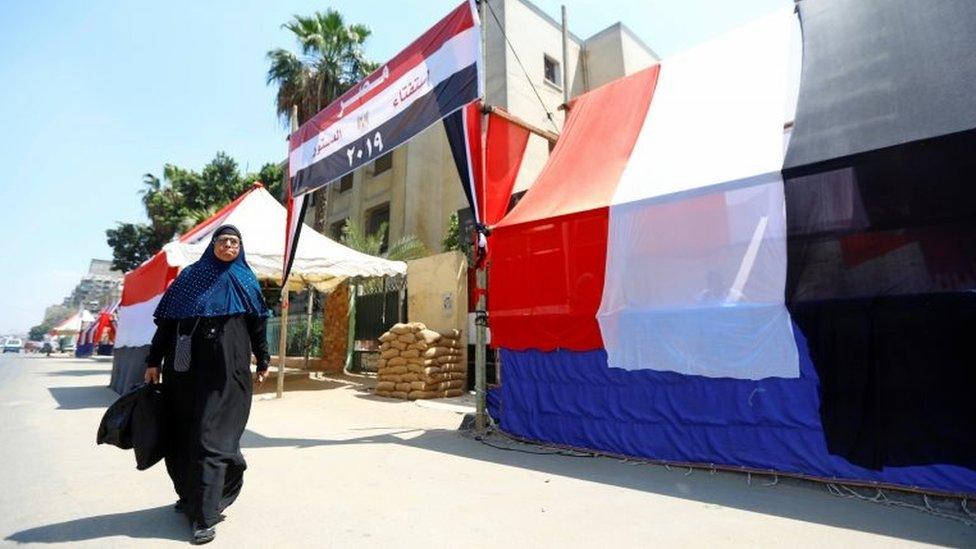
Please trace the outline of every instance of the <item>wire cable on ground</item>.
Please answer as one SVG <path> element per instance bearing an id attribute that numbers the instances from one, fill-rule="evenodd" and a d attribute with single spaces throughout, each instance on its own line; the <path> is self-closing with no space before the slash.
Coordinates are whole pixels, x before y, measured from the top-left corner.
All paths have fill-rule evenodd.
<path id="1" fill-rule="evenodd" d="M 924 505 L 909 502 L 891 498 L 880 488 L 876 488 L 875 494 L 870 496 L 859 493 L 847 485 L 835 483 L 817 483 L 826 487 L 827 492 L 835 496 L 847 499 L 856 499 L 886 506 L 907 508 L 963 523 L 968 526 L 976 526 L 976 515 L 968 507 L 968 502 L 966 498 L 959 500 L 959 514 L 934 507 L 927 494 L 920 494 Z M 597 453 L 590 453 L 559 449 L 531 443 L 515 438 L 496 428 L 493 423 L 483 435 L 462 432 L 462 436 L 473 439 L 485 445 L 495 449 L 534 455 L 548 455 L 564 457 L 585 458 L 605 457 Z M 645 460 L 629 460 L 625 458 L 616 460 L 631 465 L 656 464 Z M 772 481 L 761 484 L 765 487 L 772 487 L 780 484 L 780 475 L 771 474 Z M 515 444 L 514 446 L 496 443 L 489 440 L 493 435 Z M 752 471 L 745 471 L 747 483 L 752 486 Z M 674 471 L 673 466 L 667 463 L 655 463 L 670 471 Z M 896 494 L 902 497 L 912 497 L 912 494 L 893 491 L 892 496 Z M 695 468 L 688 466 L 688 471 L 681 472 L 683 476 L 690 476 Z M 709 473 L 713 475 L 718 472 L 713 465 Z M 952 501 L 952 498 L 947 498 L 943 501 Z"/>
<path id="2" fill-rule="evenodd" d="M 926 494 L 922 494 L 924 505 L 919 505 L 903 501 L 887 498 L 889 497 L 879 488 L 874 496 L 867 496 L 859 493 L 852 488 L 841 484 L 828 483 L 826 487 L 828 492 L 835 496 L 850 499 L 856 499 L 893 507 L 903 507 L 940 517 L 957 521 L 969 526 L 976 525 L 973 514 L 967 508 L 965 499 L 961 500 L 961 508 L 967 514 L 965 516 L 940 510 L 933 507 Z"/>

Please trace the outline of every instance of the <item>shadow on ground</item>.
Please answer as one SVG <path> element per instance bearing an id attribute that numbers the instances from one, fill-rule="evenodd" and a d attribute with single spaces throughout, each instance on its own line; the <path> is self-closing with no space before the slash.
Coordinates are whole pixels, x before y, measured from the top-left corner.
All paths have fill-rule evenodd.
<path id="1" fill-rule="evenodd" d="M 358 390 L 375 385 L 375 381 L 366 377 L 303 371 L 286 371 L 284 393 L 294 392 L 328 390 L 350 387 Z M 272 371 L 269 378 L 263 384 L 254 384 L 254 395 L 266 395 L 276 393 L 276 372 Z"/>
<path id="2" fill-rule="evenodd" d="M 246 431 L 242 441 L 244 448 L 292 447 L 301 448 L 365 444 L 394 444 L 534 471 L 559 477 L 566 477 L 695 501 L 847 529 L 867 532 L 919 542 L 949 546 L 973 546 L 976 542 L 976 529 L 948 519 L 923 515 L 920 511 L 890 507 L 832 496 L 820 484 L 785 481 L 773 486 L 762 485 L 769 479 L 753 478 L 750 484 L 743 474 L 696 471 L 688 476 L 687 471 L 634 462 L 625 463 L 613 458 L 564 455 L 542 446 L 524 445 L 500 438 L 503 448 L 488 445 L 458 431 L 442 429 L 422 431 L 417 429 L 404 428 L 395 431 L 348 439 L 310 439 L 269 437 L 250 430 Z"/>
<path id="3" fill-rule="evenodd" d="M 23 543 L 70 543 L 119 536 L 141 539 L 189 540 L 191 534 L 187 520 L 183 515 L 175 513 L 170 505 L 129 512 L 95 516 L 27 529 L 8 536 L 5 541 Z"/>
<path id="4" fill-rule="evenodd" d="M 49 387 L 48 390 L 57 402 L 59 410 L 75 410 L 91 408 L 106 408 L 118 398 L 117 394 L 109 388 L 102 385 L 94 386 L 62 387 Z"/>
<path id="5" fill-rule="evenodd" d="M 103 375 L 110 374 L 112 370 L 98 369 L 92 369 L 88 370 L 65 370 L 47 373 L 46 375 L 52 377 L 59 377 L 63 376 L 68 377 L 77 377 L 97 375 Z"/>

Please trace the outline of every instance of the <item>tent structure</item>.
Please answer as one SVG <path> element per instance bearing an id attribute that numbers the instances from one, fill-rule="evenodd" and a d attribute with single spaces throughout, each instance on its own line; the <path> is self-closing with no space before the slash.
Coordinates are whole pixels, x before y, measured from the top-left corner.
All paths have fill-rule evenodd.
<path id="1" fill-rule="evenodd" d="M 282 236 L 285 231 L 285 210 L 261 184 L 257 184 L 207 220 L 193 228 L 134 270 L 125 275 L 122 298 L 118 313 L 118 325 L 110 386 L 119 393 L 141 382 L 145 360 L 155 329 L 153 313 L 166 288 L 181 268 L 197 260 L 208 245 L 214 230 L 223 224 L 234 224 L 242 232 L 248 262 L 260 280 L 280 282 L 283 250 Z M 327 291 L 349 277 L 397 276 L 406 274 L 406 263 L 366 255 L 346 247 L 306 227 L 287 283 L 290 289 L 301 289 L 311 286 L 321 291 Z"/>
<path id="2" fill-rule="evenodd" d="M 111 305 L 101 310 L 89 326 L 80 333 L 76 346 L 75 357 L 85 357 L 95 354 L 103 356 L 111 356 L 115 338 L 116 325 L 115 314 L 120 301 L 117 301 Z"/>
<path id="3" fill-rule="evenodd" d="M 86 310 L 81 310 L 67 319 L 63 321 L 50 330 L 49 334 L 57 336 L 77 336 L 83 327 L 95 320 L 94 316 Z"/>
<path id="4" fill-rule="evenodd" d="M 967 333 L 976 323 L 976 189 L 969 180 L 975 169 L 976 113 L 968 91 L 976 81 L 976 3 L 950 0 L 918 11 L 910 1 L 805 0 L 794 10 L 776 13 L 572 101 L 563 134 L 539 178 L 518 205 L 492 229 L 489 306 L 493 344 L 502 348 L 504 382 L 490 394 L 489 408 L 503 430 L 525 438 L 662 461 L 957 494 L 976 495 L 976 415 L 968 401 L 976 388 L 976 352 Z"/>

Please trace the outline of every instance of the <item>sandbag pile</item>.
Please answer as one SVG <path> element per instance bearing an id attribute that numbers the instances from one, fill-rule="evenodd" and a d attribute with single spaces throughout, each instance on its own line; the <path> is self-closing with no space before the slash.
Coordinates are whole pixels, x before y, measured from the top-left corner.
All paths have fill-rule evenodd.
<path id="1" fill-rule="evenodd" d="M 462 363 L 460 333 L 456 330 L 441 332 L 430 330 L 421 322 L 395 325 L 380 337 L 380 358 L 378 366 L 378 383 L 374 394 L 381 396 L 413 400 L 460 396 L 466 387 L 466 365 Z"/>

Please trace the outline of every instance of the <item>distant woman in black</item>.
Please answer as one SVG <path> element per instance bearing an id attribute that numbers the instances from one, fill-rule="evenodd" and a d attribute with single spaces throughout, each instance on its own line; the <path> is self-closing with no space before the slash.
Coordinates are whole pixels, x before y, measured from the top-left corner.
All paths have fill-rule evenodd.
<path id="1" fill-rule="evenodd" d="M 241 489 L 246 464 L 240 450 L 240 440 L 248 419 L 252 396 L 250 365 L 252 352 L 257 360 L 257 382 L 266 378 L 269 359 L 265 337 L 267 310 L 258 282 L 246 261 L 240 232 L 233 225 L 224 225 L 216 230 L 208 248 L 197 262 L 184 269 L 163 296 L 155 312 L 156 329 L 147 363 L 146 382 L 158 382 L 162 371 L 170 446 L 165 458 L 166 467 L 179 497 L 175 507 L 192 521 L 194 543 L 207 543 L 215 538 L 215 525 L 223 518 L 221 512 L 235 500 Z"/>

